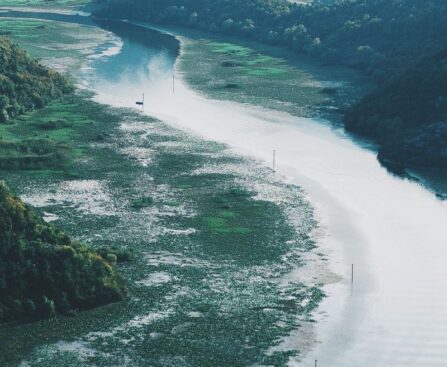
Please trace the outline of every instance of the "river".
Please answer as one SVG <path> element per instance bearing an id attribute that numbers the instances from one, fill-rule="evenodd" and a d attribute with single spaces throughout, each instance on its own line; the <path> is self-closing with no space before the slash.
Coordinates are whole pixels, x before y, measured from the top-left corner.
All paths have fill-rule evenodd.
<path id="1" fill-rule="evenodd" d="M 128 47 L 135 35 L 126 34 L 120 51 L 94 62 L 78 76 L 81 84 L 97 92 L 97 101 L 117 106 L 132 106 L 145 95 L 144 111 L 174 126 L 203 137 L 228 144 L 236 153 L 253 157 L 271 166 L 272 151 L 276 150 L 277 173 L 284 181 L 301 186 L 316 209 L 320 226 L 317 236 L 318 245 L 329 257 L 332 276 L 321 274 L 328 297 L 321 305 L 316 327 L 317 342 L 303 359 L 290 361 L 289 365 L 312 366 L 318 359 L 318 366 L 370 367 L 393 366 L 445 366 L 447 359 L 447 245 L 447 204 L 417 183 L 391 175 L 377 161 L 375 152 L 365 148 L 325 121 L 302 118 L 256 106 L 211 100 L 191 89 L 183 82 L 174 53 L 161 44 L 151 49 L 150 58 L 143 47 Z M 305 270 L 299 269 L 289 277 L 304 277 Z M 354 264 L 354 277 L 351 281 L 351 264 Z"/>

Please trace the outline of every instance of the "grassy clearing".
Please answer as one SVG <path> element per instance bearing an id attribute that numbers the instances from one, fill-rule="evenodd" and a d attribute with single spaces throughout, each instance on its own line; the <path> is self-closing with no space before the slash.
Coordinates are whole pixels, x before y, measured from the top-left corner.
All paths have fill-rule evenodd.
<path id="1" fill-rule="evenodd" d="M 41 169 L 46 170 L 50 168 L 63 171 L 74 159 L 83 157 L 84 151 L 84 145 L 89 142 L 101 140 L 104 134 L 103 130 L 96 128 L 97 121 L 103 117 L 88 107 L 84 96 L 72 96 L 51 104 L 47 108 L 22 116 L 5 124 L 0 124 L 0 168 L 7 169 L 25 169 L 32 170 Z"/>

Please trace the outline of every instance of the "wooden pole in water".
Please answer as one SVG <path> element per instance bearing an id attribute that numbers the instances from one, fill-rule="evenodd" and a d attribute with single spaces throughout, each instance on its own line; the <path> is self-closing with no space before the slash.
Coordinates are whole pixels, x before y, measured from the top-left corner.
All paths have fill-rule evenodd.
<path id="1" fill-rule="evenodd" d="M 143 92 L 142 97 L 142 111 L 144 111 L 145 98 L 145 94 Z"/>
<path id="2" fill-rule="evenodd" d="M 276 170 L 276 150 L 273 150 L 273 171 L 275 174 Z"/>
<path id="3" fill-rule="evenodd" d="M 351 269 L 351 284 L 355 283 L 354 282 L 354 264 L 352 264 Z"/>
<path id="4" fill-rule="evenodd" d="M 318 361 L 316 359 L 315 361 L 315 367 L 317 367 L 317 365 Z"/>

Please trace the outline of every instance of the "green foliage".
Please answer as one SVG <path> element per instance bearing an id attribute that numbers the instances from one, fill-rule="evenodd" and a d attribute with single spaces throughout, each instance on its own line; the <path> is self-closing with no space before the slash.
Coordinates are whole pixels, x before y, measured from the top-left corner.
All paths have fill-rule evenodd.
<path id="1" fill-rule="evenodd" d="M 72 310 L 82 310 L 120 300 L 125 296 L 126 290 L 121 278 L 112 264 L 116 262 L 117 256 L 112 254 L 105 259 L 84 245 L 71 239 L 67 234 L 46 223 L 29 207 L 11 193 L 4 183 L 0 181 L 0 253 L 0 321 L 22 318 L 46 318 L 53 317 L 57 314 L 64 314 Z"/>
<path id="2" fill-rule="evenodd" d="M 443 51 L 424 59 L 398 76 L 383 84 L 376 90 L 351 108 L 346 115 L 346 125 L 348 129 L 379 139 L 389 137 L 406 129 L 418 127 L 447 118 L 447 48 Z"/>
<path id="3" fill-rule="evenodd" d="M 25 112 L 30 110 L 43 108 L 49 102 L 73 91 L 73 88 L 66 78 L 60 74 L 45 67 L 18 47 L 5 38 L 0 37 L 0 122 L 6 122 L 9 118 L 13 118 Z"/>
<path id="4" fill-rule="evenodd" d="M 385 83 L 372 93 L 364 98 L 347 111 L 345 119 L 345 125 L 348 130 L 374 139 L 382 145 L 378 156 L 383 161 L 397 161 L 405 165 L 425 167 L 447 167 L 447 134 L 445 124 L 447 120 L 447 49 L 422 60 L 415 65 L 396 77 Z"/>
<path id="5" fill-rule="evenodd" d="M 98 254 L 109 262 L 113 263 L 114 262 L 118 262 L 118 263 L 131 261 L 132 260 L 134 256 L 131 251 L 122 248 L 110 247 L 102 247 L 97 250 Z"/>

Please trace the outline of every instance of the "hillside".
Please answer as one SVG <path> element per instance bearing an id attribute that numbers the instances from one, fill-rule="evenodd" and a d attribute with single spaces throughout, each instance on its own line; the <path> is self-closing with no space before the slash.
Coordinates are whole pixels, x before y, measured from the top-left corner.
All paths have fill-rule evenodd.
<path id="1" fill-rule="evenodd" d="M 66 78 L 60 74 L 43 66 L 36 60 L 6 38 L 0 37 L 0 123 L 5 123 L 10 119 L 31 110 L 42 108 L 51 101 L 73 91 L 72 87 Z"/>
<path id="2" fill-rule="evenodd" d="M 82 310 L 120 300 L 125 296 L 126 290 L 122 280 L 115 267 L 116 255 L 108 255 L 107 251 L 102 251 L 107 261 L 97 253 L 80 243 L 70 238 L 67 234 L 47 223 L 30 207 L 26 205 L 8 189 L 4 182 L 0 181 L 0 322 L 14 320 L 47 318 L 59 314 L 65 314 L 78 310 Z M 17 46 L 4 38 L 0 38 L 0 99 L 1 106 L 0 143 L 0 170 L 46 168 L 62 165 L 70 147 L 62 141 L 55 140 L 52 135 L 65 136 L 58 133 L 58 129 L 67 129 L 74 122 L 66 120 L 43 120 L 34 113 L 18 118 L 15 117 L 28 111 L 43 107 L 48 103 L 69 93 L 73 90 L 66 78 L 56 72 L 44 67 Z M 67 111 L 64 116 L 70 116 Z"/>
<path id="3" fill-rule="evenodd" d="M 381 144 L 379 158 L 386 163 L 392 162 L 411 167 L 438 167 L 447 168 L 447 48 L 440 52 L 425 58 L 418 63 L 401 74 L 380 86 L 376 91 L 362 99 L 347 112 L 345 119 L 345 125 L 347 129 L 360 135 L 370 137 Z"/>
<path id="4" fill-rule="evenodd" d="M 0 181 L 0 263 L 0 321 L 22 318 L 46 318 L 76 310 L 83 310 L 122 299 L 125 294 L 125 287 L 115 268 L 96 253 L 84 245 L 71 239 L 68 235 L 43 221 L 32 208 L 26 205 L 18 198 L 14 196 L 4 183 Z"/>
<path id="5" fill-rule="evenodd" d="M 67 145 L 48 138 L 57 127 L 69 125 L 70 122 L 62 120 L 48 121 L 44 124 L 31 126 L 33 130 L 29 136 L 24 133 L 25 125 L 22 120 L 26 118 L 23 114 L 43 108 L 49 103 L 73 92 L 74 89 L 66 77 L 44 66 L 8 39 L 0 37 L 0 169 L 33 169 L 54 166 L 62 166 L 68 158 L 68 149 Z M 10 129 L 17 129 L 15 134 L 8 133 Z"/>

